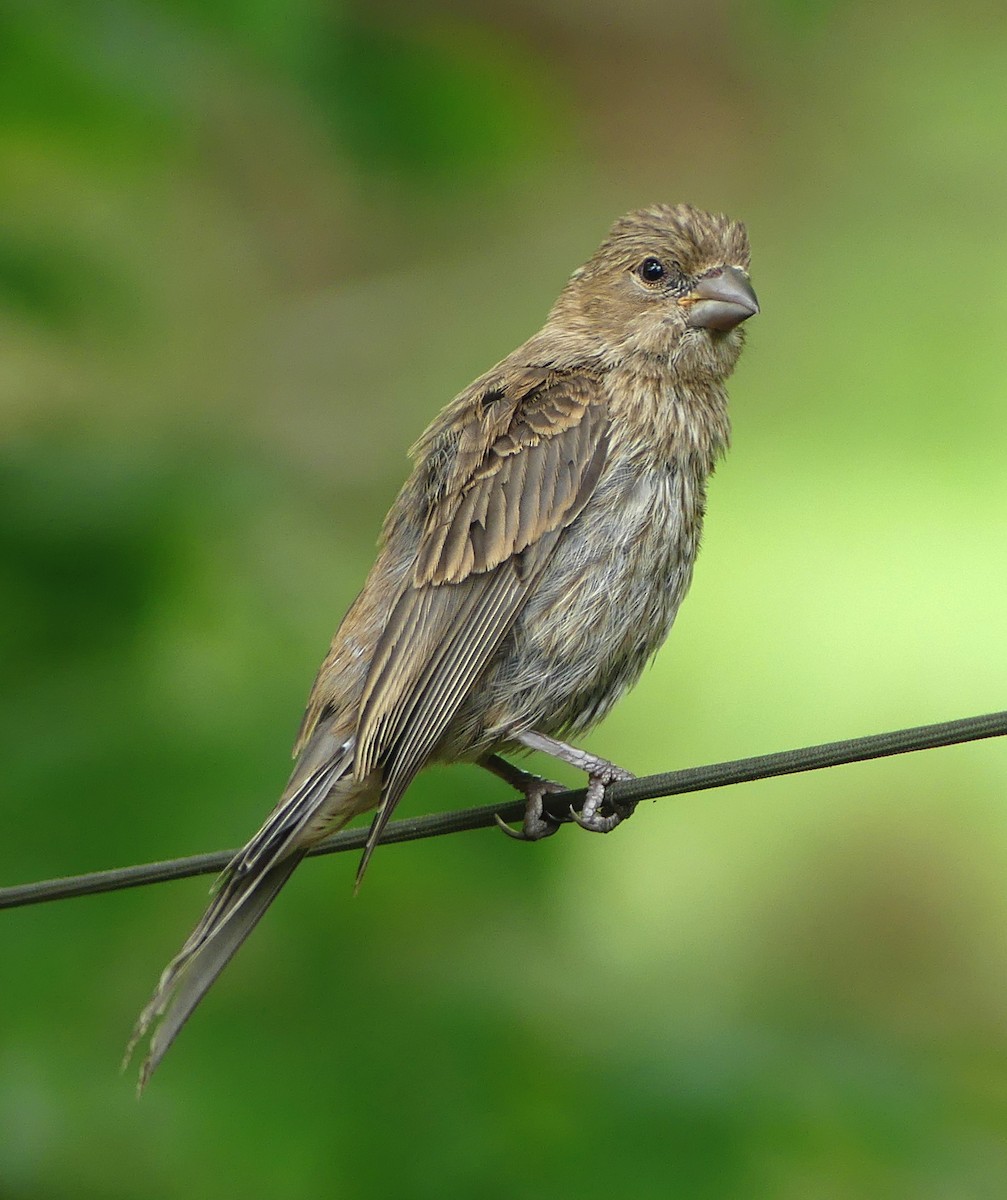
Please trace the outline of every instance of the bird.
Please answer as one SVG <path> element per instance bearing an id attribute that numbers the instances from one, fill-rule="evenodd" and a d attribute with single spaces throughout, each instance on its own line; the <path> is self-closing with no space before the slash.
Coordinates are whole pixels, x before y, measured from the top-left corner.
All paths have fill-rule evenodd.
<path id="1" fill-rule="evenodd" d="M 517 767 L 504 756 L 538 750 L 585 772 L 589 781 L 577 824 L 607 834 L 629 815 L 631 808 L 605 802 L 605 788 L 631 773 L 568 743 L 602 719 L 664 642 L 691 581 L 705 514 L 707 481 L 730 441 L 726 382 L 743 348 L 744 322 L 760 310 L 749 276 L 750 247 L 744 224 L 686 204 L 655 204 L 618 218 L 592 257 L 571 275 L 540 330 L 446 404 L 412 448 L 413 469 L 384 521 L 375 563 L 336 632 L 311 689 L 294 749 L 295 766 L 278 804 L 216 881 L 207 911 L 166 969 L 134 1028 L 123 1065 L 146 1039 L 137 1091 L 142 1092 L 182 1026 L 312 846 L 360 814 L 376 809 L 357 874 L 358 887 L 381 833 L 411 781 L 428 763 L 476 762 L 504 779 L 526 797 L 525 820 L 513 836 L 537 841 L 559 828 L 542 803 L 559 785 Z"/>

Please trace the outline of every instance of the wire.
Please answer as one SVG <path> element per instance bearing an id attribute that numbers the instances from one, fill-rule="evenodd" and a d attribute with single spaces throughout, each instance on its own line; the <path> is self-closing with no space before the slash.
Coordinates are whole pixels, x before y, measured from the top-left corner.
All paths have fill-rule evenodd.
<path id="1" fill-rule="evenodd" d="M 1007 735 L 1007 710 L 978 716 L 648 776 L 610 785 L 605 795 L 612 803 L 624 805 L 741 783 Z M 0 889 L 0 909 L 17 907 L 220 872 L 238 851 L 230 850 L 9 887 Z M 507 822 L 520 821 L 524 811 L 523 799 L 508 802 L 390 822 L 381 838 L 381 844 L 400 843 L 492 826 L 497 815 Z M 309 851 L 310 856 L 358 850 L 366 845 L 367 828 L 345 830 L 326 839 Z M 584 802 L 584 789 L 547 794 L 543 808 L 558 821 L 568 820 L 570 809 Z"/>

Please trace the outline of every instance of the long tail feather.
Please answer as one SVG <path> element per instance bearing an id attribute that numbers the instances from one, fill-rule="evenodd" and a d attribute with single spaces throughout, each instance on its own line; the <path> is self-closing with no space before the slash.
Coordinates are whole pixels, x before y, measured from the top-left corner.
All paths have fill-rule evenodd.
<path id="1" fill-rule="evenodd" d="M 139 1017 L 127 1048 L 123 1066 L 127 1065 L 137 1044 L 153 1026 L 147 1054 L 140 1068 L 137 1094 L 142 1092 L 185 1022 L 272 902 L 303 857 L 303 851 L 291 855 L 261 874 L 232 880 L 219 891 L 207 913 L 181 951 L 165 970 L 154 995 Z"/>
<path id="2" fill-rule="evenodd" d="M 140 1014 L 127 1047 L 123 1067 L 127 1065 L 138 1043 L 150 1033 L 149 1052 L 141 1065 L 138 1092 L 142 1091 L 183 1025 L 268 908 L 312 844 L 322 833 L 333 831 L 354 815 L 359 789 L 345 779 L 352 760 L 352 745 L 347 741 L 338 742 L 328 733 L 321 730 L 300 758 L 284 798 L 250 842 L 235 857 L 214 886 L 211 902 L 195 929 L 162 974 L 152 998 Z"/>

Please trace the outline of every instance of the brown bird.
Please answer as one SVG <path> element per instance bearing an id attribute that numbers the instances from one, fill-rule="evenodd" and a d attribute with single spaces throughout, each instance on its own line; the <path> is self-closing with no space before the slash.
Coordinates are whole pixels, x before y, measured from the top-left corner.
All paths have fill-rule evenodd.
<path id="1" fill-rule="evenodd" d="M 385 520 L 376 563 L 336 633 L 314 683 L 294 750 L 297 761 L 284 794 L 262 827 L 223 872 L 206 913 L 165 972 L 135 1027 L 126 1055 L 154 1027 L 140 1075 L 141 1091 L 183 1024 L 312 845 L 367 810 L 377 808 L 357 876 L 358 884 L 386 823 L 415 774 L 430 762 L 478 762 L 525 792 L 528 807 L 520 837 L 535 840 L 558 827 L 542 813 L 543 792 L 557 787 L 499 758 L 501 752 L 543 751 L 588 773 L 587 798 L 576 821 L 590 831 L 608 832 L 628 813 L 604 803 L 605 786 L 629 773 L 556 739 L 581 733 L 603 717 L 665 639 L 690 582 L 704 516 L 706 481 L 730 439 L 725 384 L 743 346 L 742 322 L 760 310 L 748 279 L 749 245 L 743 224 L 687 206 L 657 205 L 620 218 L 592 258 L 572 275 L 540 331 L 461 393 L 435 419 L 413 448 L 415 467 Z"/>

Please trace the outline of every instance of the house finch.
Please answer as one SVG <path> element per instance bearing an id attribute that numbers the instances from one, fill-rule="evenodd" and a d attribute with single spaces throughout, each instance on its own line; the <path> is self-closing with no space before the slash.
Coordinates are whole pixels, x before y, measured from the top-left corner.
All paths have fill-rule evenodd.
<path id="1" fill-rule="evenodd" d="M 743 225 L 689 206 L 656 205 L 618 219 L 594 256 L 571 276 L 542 329 L 448 404 L 413 447 L 415 467 L 385 521 L 377 561 L 339 628 L 315 680 L 295 748 L 296 764 L 280 803 L 219 879 L 208 910 L 165 972 L 137 1023 L 126 1055 L 154 1027 L 139 1079 L 142 1088 L 194 1008 L 313 844 L 361 813 L 376 808 L 357 882 L 390 816 L 415 774 L 431 761 L 481 763 L 525 792 L 528 808 L 519 838 L 536 839 L 556 830 L 541 801 L 552 785 L 506 762 L 500 752 L 541 750 L 587 772 L 588 788 L 578 824 L 606 833 L 627 813 L 605 802 L 605 786 L 629 773 L 556 739 L 582 732 L 603 717 L 666 637 L 691 578 L 704 516 L 706 481 L 730 439 L 725 384 L 743 345 L 742 322 L 760 310 L 748 278 L 749 246 Z"/>

